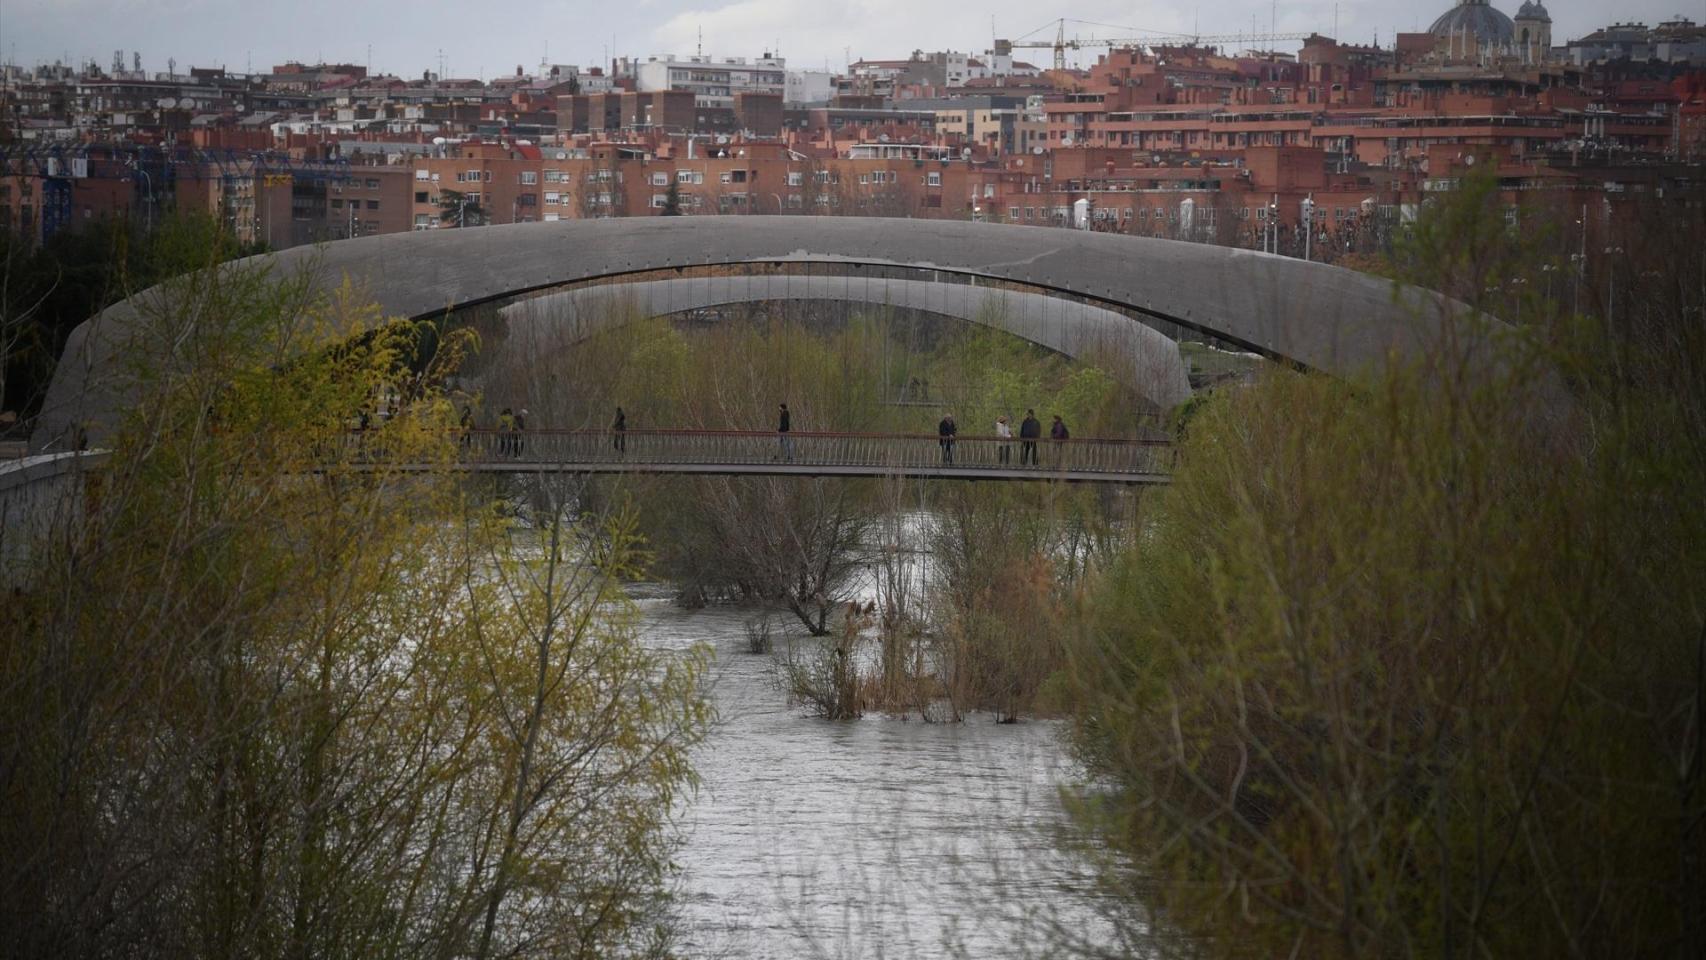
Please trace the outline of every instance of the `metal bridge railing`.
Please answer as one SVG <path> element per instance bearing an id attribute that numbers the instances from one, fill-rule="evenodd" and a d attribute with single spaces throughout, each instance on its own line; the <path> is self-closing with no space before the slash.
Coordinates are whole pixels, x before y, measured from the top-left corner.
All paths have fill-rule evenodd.
<path id="1" fill-rule="evenodd" d="M 468 463 L 624 466 L 750 466 L 785 464 L 801 467 L 866 468 L 876 471 L 925 471 L 947 468 L 1004 471 L 1034 469 L 1039 471 L 1120 475 L 1157 475 L 1169 472 L 1173 456 L 1171 444 L 1161 441 L 1085 439 L 1028 441 L 979 436 L 960 436 L 947 449 L 935 435 L 842 434 L 838 433 L 643 430 L 517 431 L 476 430 L 458 433 L 462 459 Z"/>

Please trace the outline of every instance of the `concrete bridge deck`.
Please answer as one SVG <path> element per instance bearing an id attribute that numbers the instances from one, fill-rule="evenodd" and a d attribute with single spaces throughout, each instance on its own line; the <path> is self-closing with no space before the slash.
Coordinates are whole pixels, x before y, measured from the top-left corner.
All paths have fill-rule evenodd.
<path id="1" fill-rule="evenodd" d="M 937 436 L 860 434 L 633 430 L 620 433 L 604 430 L 578 431 L 468 432 L 459 439 L 462 455 L 450 468 L 471 473 L 498 474 L 548 473 L 835 477 L 902 477 L 950 480 L 1045 481 L 1138 484 L 1163 484 L 1169 481 L 1174 449 L 1166 442 L 1091 439 L 1026 441 L 967 436 L 957 438 L 949 451 Z M 369 440 L 357 434 L 351 442 L 382 444 L 382 434 Z M 402 469 L 444 469 L 440 466 L 402 464 Z M 376 464 L 383 461 L 383 450 L 375 449 L 370 457 Z"/>

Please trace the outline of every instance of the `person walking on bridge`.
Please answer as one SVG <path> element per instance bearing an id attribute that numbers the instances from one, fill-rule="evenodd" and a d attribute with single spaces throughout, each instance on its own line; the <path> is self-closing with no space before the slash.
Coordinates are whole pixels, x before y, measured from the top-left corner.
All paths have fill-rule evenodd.
<path id="1" fill-rule="evenodd" d="M 613 434 L 612 439 L 613 449 L 619 454 L 625 454 L 626 445 L 625 441 L 626 417 L 624 409 L 620 405 L 616 409 L 616 414 L 611 429 Z"/>
<path id="2" fill-rule="evenodd" d="M 954 465 L 954 446 L 957 429 L 952 413 L 947 413 L 940 422 L 938 427 L 939 441 L 942 451 L 942 462 L 947 465 Z"/>
<path id="3" fill-rule="evenodd" d="M 497 427 L 499 434 L 497 441 L 497 452 L 501 455 L 512 455 L 514 451 L 516 419 L 512 408 L 506 407 L 501 411 L 497 421 Z"/>
<path id="4" fill-rule="evenodd" d="M 1060 415 L 1056 414 L 1053 418 L 1053 422 L 1050 429 L 1050 438 L 1053 443 L 1052 457 L 1053 465 L 1058 468 L 1062 461 L 1064 442 L 1070 439 L 1070 432 Z"/>
<path id="5" fill-rule="evenodd" d="M 1020 465 L 1039 465 L 1037 449 L 1037 441 L 1041 435 L 1041 426 L 1035 415 L 1034 410 L 1028 409 L 1020 428 L 1021 448 Z"/>
<path id="6" fill-rule="evenodd" d="M 779 453 L 782 459 L 791 462 L 793 458 L 793 449 L 791 435 L 791 418 L 787 403 L 780 403 L 779 408 L 778 436 L 779 446 Z"/>
<path id="7" fill-rule="evenodd" d="M 994 427 L 996 436 L 1000 442 L 998 446 L 998 455 L 999 463 L 1003 465 L 1010 465 L 1011 459 L 1011 442 L 1012 434 L 1007 415 L 1002 414 L 997 418 Z"/>
<path id="8" fill-rule="evenodd" d="M 514 420 L 512 454 L 518 457 L 524 452 L 524 445 L 523 434 L 526 428 L 526 419 L 530 414 L 524 407 L 515 415 Z"/>

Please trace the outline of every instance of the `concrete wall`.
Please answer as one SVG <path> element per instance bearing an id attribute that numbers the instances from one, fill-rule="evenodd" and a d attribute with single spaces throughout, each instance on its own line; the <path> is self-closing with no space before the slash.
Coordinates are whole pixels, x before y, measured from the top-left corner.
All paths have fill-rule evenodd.
<path id="1" fill-rule="evenodd" d="M 90 471 L 104 464 L 108 455 L 102 452 L 45 454 L 0 464 L 0 589 L 24 584 L 32 574 L 41 542 L 49 536 L 64 536 L 81 524 L 84 513 L 86 481 Z"/>

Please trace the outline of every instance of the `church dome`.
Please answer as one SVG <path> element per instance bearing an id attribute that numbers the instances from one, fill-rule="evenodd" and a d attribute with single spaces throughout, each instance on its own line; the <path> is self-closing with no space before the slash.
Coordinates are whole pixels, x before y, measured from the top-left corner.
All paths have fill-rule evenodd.
<path id="1" fill-rule="evenodd" d="M 1436 36 L 1447 37 L 1457 37 L 1466 33 L 1480 43 L 1489 43 L 1495 46 L 1509 46 L 1514 39 L 1514 23 L 1508 16 L 1490 6 L 1488 0 L 1459 0 L 1458 4 L 1435 21 L 1429 31 Z"/>

